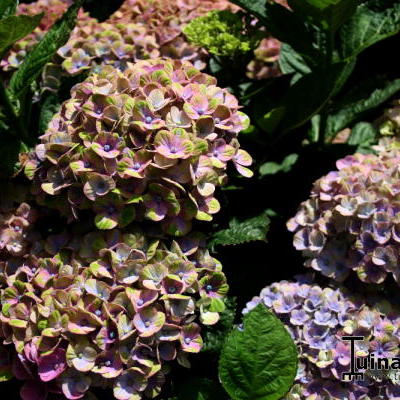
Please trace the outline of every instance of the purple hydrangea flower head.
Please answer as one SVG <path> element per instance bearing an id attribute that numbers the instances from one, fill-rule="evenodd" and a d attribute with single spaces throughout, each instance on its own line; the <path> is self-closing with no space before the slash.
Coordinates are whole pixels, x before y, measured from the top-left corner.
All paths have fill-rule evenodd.
<path id="1" fill-rule="evenodd" d="M 353 271 L 362 282 L 381 284 L 391 275 L 398 282 L 400 275 L 399 264 L 400 244 L 398 214 L 398 205 L 395 199 L 399 189 L 397 168 L 400 158 L 398 151 L 386 149 L 376 155 L 356 154 L 337 161 L 337 171 L 332 172 L 315 182 L 310 199 L 302 203 L 295 217 L 288 222 L 288 229 L 294 233 L 294 246 L 307 257 L 306 265 L 335 280 L 344 281 Z"/>
<path id="2" fill-rule="evenodd" d="M 110 229 L 126 226 L 134 220 L 147 219 L 160 222 L 165 232 L 182 237 L 190 231 L 192 219 L 209 221 L 221 208 L 215 197 L 215 188 L 225 183 L 227 165 L 231 162 L 242 176 L 250 177 L 252 173 L 248 168 L 252 162 L 251 156 L 240 148 L 237 138 L 239 132 L 249 126 L 248 118 L 241 111 L 237 99 L 225 89 L 218 88 L 215 78 L 201 72 L 188 62 L 170 61 L 159 59 L 131 64 L 122 72 L 109 66 L 72 89 L 72 98 L 64 103 L 60 112 L 55 116 L 26 168 L 27 174 L 33 180 L 34 190 L 41 202 L 51 207 L 57 207 L 73 221 L 81 210 L 92 209 L 96 215 L 95 222 L 98 229 Z M 206 121 L 209 126 L 205 135 L 205 125 L 200 129 L 199 121 Z"/>
<path id="3" fill-rule="evenodd" d="M 369 399 L 383 400 L 388 399 L 395 399 L 400 387 L 399 382 L 392 379 L 387 373 L 380 376 L 367 373 L 365 381 L 342 382 L 342 373 L 350 371 L 351 355 L 349 342 L 342 340 L 342 336 L 354 335 L 363 335 L 365 340 L 355 343 L 355 351 L 358 358 L 374 354 L 375 359 L 385 357 L 390 359 L 400 356 L 399 340 L 400 326 L 399 309 L 377 298 L 367 302 L 365 298 L 352 296 L 343 288 L 322 288 L 311 282 L 307 283 L 281 281 L 263 289 L 259 296 L 253 298 L 242 312 L 247 314 L 260 303 L 273 311 L 278 318 L 284 323 L 298 348 L 299 360 L 299 369 L 294 385 L 284 399 L 289 400 L 317 399 L 321 400 L 330 399 L 335 400 L 350 399 L 354 400 Z M 313 308 L 308 304 L 312 298 Z M 344 310 L 347 318 L 341 317 Z"/>

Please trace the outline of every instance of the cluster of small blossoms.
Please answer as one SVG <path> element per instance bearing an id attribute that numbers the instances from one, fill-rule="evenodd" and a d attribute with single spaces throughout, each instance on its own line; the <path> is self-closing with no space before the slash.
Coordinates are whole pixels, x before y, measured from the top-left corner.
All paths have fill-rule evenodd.
<path id="1" fill-rule="evenodd" d="M 99 23 L 95 21 L 91 24 L 75 29 L 68 43 L 59 50 L 58 54 L 64 59 L 63 66 L 67 73 L 74 75 L 88 69 L 95 69 L 99 66 L 106 65 L 111 65 L 123 71 L 127 67 L 127 63 L 145 59 L 165 58 L 190 61 L 199 69 L 205 68 L 206 52 L 195 46 L 190 45 L 181 31 L 191 19 L 205 14 L 209 11 L 229 8 L 229 2 L 224 0 L 213 1 L 187 0 L 174 1 L 168 0 L 126 0 L 119 10 L 115 13 L 105 23 Z"/>
<path id="2" fill-rule="evenodd" d="M 297 283 L 282 281 L 262 289 L 260 296 L 249 302 L 243 312 L 244 314 L 250 311 L 260 303 L 273 310 L 275 314 L 286 326 L 297 346 L 299 355 L 299 370 L 294 385 L 285 400 L 300 400 L 311 399 L 315 400 L 372 399 L 377 400 L 398 399 L 400 388 L 398 380 L 387 371 L 376 375 L 372 372 L 366 371 L 364 381 L 359 380 L 342 382 L 342 373 L 350 371 L 351 357 L 349 342 L 340 339 L 344 336 L 363 336 L 365 340 L 355 342 L 355 354 L 365 362 L 368 356 L 374 356 L 375 360 L 382 358 L 391 359 L 400 355 L 399 341 L 400 333 L 400 319 L 398 310 L 386 303 L 375 300 L 375 304 L 368 306 L 362 299 L 349 296 L 345 290 L 319 287 L 310 283 Z"/>
<path id="3" fill-rule="evenodd" d="M 12 71 L 18 68 L 25 58 L 25 57 L 37 43 L 41 41 L 44 36 L 53 24 L 64 14 L 68 7 L 73 2 L 70 0 L 40 0 L 29 4 L 19 4 L 17 11 L 17 15 L 36 15 L 41 13 L 45 13 L 38 27 L 31 33 L 22 39 L 15 43 L 2 59 L 0 63 L 0 68 L 4 71 Z M 80 24 L 85 25 L 90 21 L 93 21 L 86 12 L 85 14 L 81 9 L 78 19 L 78 27 Z"/>
<path id="4" fill-rule="evenodd" d="M 137 229 L 128 233 L 114 230 L 104 233 L 97 231 L 82 237 L 65 233 L 50 236 L 43 244 L 41 254 L 32 254 L 17 268 L 11 261 L 5 263 L 0 275 L 4 284 L 1 290 L 0 336 L 3 344 L 16 349 L 13 365 L 14 376 L 26 382 L 21 390 L 22 400 L 46 400 L 48 393 L 59 393 L 72 400 L 84 398 L 89 400 L 87 391 L 92 387 L 111 388 L 117 400 L 138 400 L 144 397 L 154 398 L 159 394 L 168 370 L 168 362 L 176 359 L 183 366 L 189 366 L 188 355 L 199 352 L 202 346 L 199 321 L 204 325 L 216 324 L 223 301 L 228 288 L 221 264 L 200 247 L 202 242 L 195 238 L 187 238 L 168 247 L 159 241 L 150 241 Z M 2 354 L 7 350 L 1 346 Z"/>
<path id="5" fill-rule="evenodd" d="M 295 217 L 288 222 L 289 231 L 295 232 L 294 241 L 295 248 L 302 251 L 307 258 L 306 264 L 324 275 L 339 281 L 344 280 L 353 269 L 362 282 L 383 283 L 389 273 L 398 283 L 400 275 L 399 263 L 400 247 L 400 202 L 400 172 L 399 168 L 400 154 L 398 150 L 392 150 L 373 155 L 356 154 L 337 161 L 337 169 L 315 182 L 310 199 L 302 203 Z"/>
<path id="6" fill-rule="evenodd" d="M 210 221 L 220 206 L 214 195 L 215 188 L 226 181 L 227 162 L 232 162 L 241 175 L 248 177 L 253 173 L 247 168 L 252 162 L 250 155 L 239 147 L 237 134 L 249 125 L 248 117 L 240 111 L 237 99 L 226 90 L 217 87 L 215 78 L 200 72 L 188 62 L 156 60 L 147 60 L 131 65 L 123 72 L 109 66 L 73 88 L 71 99 L 64 103 L 59 114 L 54 117 L 30 161 L 25 166 L 26 174 L 34 178 L 34 191 L 39 202 L 51 207 L 55 207 L 72 218 L 77 216 L 79 209 L 92 209 L 96 215 L 95 222 L 99 230 L 125 226 L 134 220 L 138 221 L 144 218 L 162 223 L 163 231 L 180 237 L 190 232 L 192 219 Z"/>

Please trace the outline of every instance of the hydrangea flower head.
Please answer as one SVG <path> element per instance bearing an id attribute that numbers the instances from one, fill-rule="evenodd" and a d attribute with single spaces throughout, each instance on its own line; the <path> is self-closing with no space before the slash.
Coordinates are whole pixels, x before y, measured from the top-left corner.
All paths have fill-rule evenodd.
<path id="1" fill-rule="evenodd" d="M 251 51 L 256 46 L 259 41 L 259 37 L 253 33 L 253 35 L 248 33 L 244 34 L 245 28 L 243 21 L 243 17 L 237 13 L 235 14 L 227 10 L 221 11 L 210 11 L 207 15 L 199 17 L 193 20 L 184 28 L 184 32 L 190 42 L 204 48 L 211 53 L 219 56 L 232 57 Z"/>
<path id="2" fill-rule="evenodd" d="M 248 153 L 239 148 L 237 134 L 248 126 L 248 117 L 240 111 L 237 99 L 226 90 L 218 87 L 215 78 L 201 72 L 187 62 L 153 60 L 139 62 L 122 72 L 110 67 L 99 74 L 94 74 L 73 89 L 72 98 L 64 103 L 60 112 L 54 117 L 35 154 L 26 167 L 29 176 L 33 176 L 39 201 L 54 200 L 51 204 L 70 216 L 76 216 L 80 209 L 92 209 L 96 215 L 95 221 L 98 228 L 107 229 L 125 226 L 134 220 L 147 219 L 161 223 L 165 231 L 173 235 L 184 235 L 190 230 L 192 219 L 210 220 L 220 207 L 214 195 L 215 189 L 226 181 L 226 167 L 231 161 L 241 175 L 248 176 L 252 174 L 248 167 L 252 161 Z"/>
<path id="3" fill-rule="evenodd" d="M 376 155 L 356 154 L 337 161 L 337 170 L 330 173 L 315 183 L 309 200 L 302 203 L 295 217 L 288 222 L 288 228 L 295 233 L 293 245 L 307 257 L 307 265 L 327 276 L 340 281 L 344 280 L 351 271 L 355 271 L 361 281 L 378 284 L 384 282 L 388 274 L 398 281 L 400 274 L 399 266 L 400 245 L 397 195 L 400 182 L 398 170 L 400 155 L 399 151 L 384 151 Z"/>
<path id="4" fill-rule="evenodd" d="M 25 400 L 45 400 L 48 393 L 57 393 L 67 399 L 90 399 L 89 390 L 94 386 L 113 389 L 115 399 L 139 399 L 158 395 L 165 380 L 168 362 L 176 360 L 183 365 L 188 365 L 187 355 L 198 352 L 202 349 L 201 325 L 210 325 L 218 322 L 221 300 L 227 294 L 228 286 L 220 263 L 209 255 L 207 251 L 194 244 L 188 256 L 177 242 L 168 247 L 158 240 L 149 240 L 137 229 L 124 232 L 117 230 L 88 233 L 82 237 L 65 233 L 49 236 L 42 244 L 42 252 L 30 256 L 20 265 L 15 265 L 9 257 L 5 262 L 2 273 L 3 283 L 0 293 L 2 308 L 0 316 L 0 337 L 7 348 L 0 347 L 3 369 L 12 368 L 16 377 L 25 382 L 20 396 Z"/>
<path id="5" fill-rule="evenodd" d="M 383 357 L 391 358 L 400 356 L 399 342 L 400 326 L 399 310 L 386 302 L 375 298 L 372 303 L 367 304 L 364 299 L 350 296 L 346 290 L 338 288 L 322 288 L 312 283 L 307 279 L 302 279 L 297 283 L 285 281 L 273 284 L 263 289 L 258 297 L 253 298 L 242 312 L 247 313 L 261 303 L 273 311 L 278 318 L 283 322 L 297 345 L 299 356 L 299 368 L 295 383 L 285 400 L 313 399 L 317 400 L 370 399 L 382 400 L 387 399 L 395 399 L 400 388 L 399 383 L 387 373 L 381 376 L 365 371 L 365 381 L 342 382 L 342 373 L 350 371 L 351 354 L 349 342 L 342 340 L 342 336 L 363 336 L 364 340 L 355 343 L 356 356 L 364 357 L 372 353 L 376 359 Z"/>

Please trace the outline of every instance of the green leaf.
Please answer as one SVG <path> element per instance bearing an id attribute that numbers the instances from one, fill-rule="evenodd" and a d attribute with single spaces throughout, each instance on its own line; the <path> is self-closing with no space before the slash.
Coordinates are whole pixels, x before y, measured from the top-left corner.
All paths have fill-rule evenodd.
<path id="1" fill-rule="evenodd" d="M 39 122 L 39 134 L 42 134 L 46 132 L 49 123 L 53 117 L 59 110 L 61 105 L 60 101 L 57 96 L 53 94 L 49 94 L 45 99 L 42 104 L 40 113 Z"/>
<path id="2" fill-rule="evenodd" d="M 354 57 L 373 44 L 396 34 L 400 31 L 400 2 L 397 0 L 369 0 L 358 7 L 354 15 L 344 24 L 340 30 L 340 55 L 342 59 L 349 59 Z"/>
<path id="3" fill-rule="evenodd" d="M 297 352 L 296 347 L 290 335 L 280 320 L 270 311 L 264 305 L 260 304 L 244 317 L 244 324 L 243 329 L 236 329 L 231 332 L 224 344 L 219 363 L 219 375 L 223 386 L 233 400 L 277 400 L 282 398 L 290 389 L 294 381 L 297 371 Z"/>
<path id="4" fill-rule="evenodd" d="M 376 141 L 377 135 L 378 133 L 376 128 L 372 124 L 364 122 L 360 122 L 352 128 L 351 134 L 348 141 L 348 145 L 357 146 L 357 152 L 363 152 L 361 153 L 371 152 L 371 147 Z"/>
<path id="5" fill-rule="evenodd" d="M 208 246 L 212 249 L 218 245 L 237 245 L 248 242 L 255 241 L 266 241 L 266 236 L 269 229 L 270 220 L 268 216 L 268 212 L 266 211 L 260 215 L 243 221 L 239 221 L 235 218 L 232 219 L 229 224 L 229 228 L 217 232 L 212 235 Z"/>
<path id="6" fill-rule="evenodd" d="M 290 0 L 289 4 L 295 11 L 312 18 L 314 23 L 315 23 L 327 30 L 334 32 L 348 19 L 352 16 L 361 0 Z"/>
<path id="7" fill-rule="evenodd" d="M 204 327 L 202 333 L 204 344 L 202 350 L 202 352 L 217 354 L 220 353 L 224 342 L 228 334 L 232 329 L 234 323 L 237 305 L 236 298 L 232 297 L 224 298 L 225 310 L 221 312 L 219 320 L 217 324 Z"/>
<path id="8" fill-rule="evenodd" d="M 375 79 L 370 83 L 366 82 L 355 92 L 343 95 L 345 102 L 342 103 L 340 110 L 336 105 L 336 112 L 333 112 L 328 116 L 327 121 L 325 136 L 328 140 L 334 137 L 335 134 L 347 127 L 352 123 L 361 119 L 364 113 L 377 107 L 389 99 L 398 92 L 400 91 L 400 78 L 393 81 L 383 81 L 380 79 Z"/>
<path id="9" fill-rule="evenodd" d="M 23 38 L 34 30 L 39 24 L 44 14 L 39 14 L 34 16 L 23 15 L 15 16 L 10 16 L 0 20 L 0 55 L 10 46 L 17 41 Z"/>
<path id="10" fill-rule="evenodd" d="M 30 150 L 22 141 L 17 138 L 13 136 L 4 136 L 3 141 L 1 146 L 0 169 L 0 178 L 10 177 L 17 173 L 21 167 L 19 161 L 19 157 L 20 153 L 27 152 Z"/>
<path id="11" fill-rule="evenodd" d="M 340 63 L 334 64 L 326 68 L 317 69 L 309 74 L 305 75 L 292 86 L 283 100 L 286 110 L 285 116 L 279 128 L 282 132 L 287 132 L 302 125 L 308 121 L 324 107 L 327 103 L 343 86 L 349 77 L 354 68 L 355 61 L 348 63 Z"/>
<path id="12" fill-rule="evenodd" d="M 14 15 L 16 12 L 18 4 L 18 0 L 1 0 L 0 3 L 0 19 L 1 19 Z"/>
<path id="13" fill-rule="evenodd" d="M 259 171 L 259 172 L 261 176 L 271 175 L 275 174 L 279 172 L 288 172 L 292 169 L 293 165 L 297 162 L 298 158 L 298 154 L 290 154 L 279 164 L 275 162 L 267 162 L 260 166 Z"/>
<path id="14" fill-rule="evenodd" d="M 289 44 L 283 43 L 281 47 L 280 55 L 279 60 L 279 64 L 281 71 L 285 74 L 295 74 L 296 79 L 291 80 L 293 84 L 302 76 L 311 72 L 311 70 L 302 56 L 302 55 L 295 51 Z"/>
<path id="15" fill-rule="evenodd" d="M 255 16 L 266 26 L 268 27 L 268 31 L 276 38 L 285 43 L 289 44 L 295 49 L 301 53 L 310 57 L 311 61 L 318 53 L 312 46 L 313 41 L 313 37 L 307 29 L 302 18 L 279 4 L 268 2 L 264 0 L 233 0 L 232 3 L 234 3 Z M 290 29 L 286 28 L 290 25 Z"/>
<path id="16" fill-rule="evenodd" d="M 217 383 L 209 379 L 205 378 L 199 378 L 195 377 L 188 380 L 178 388 L 178 393 L 177 400 L 227 400 L 227 396 L 222 387 Z"/>
<path id="17" fill-rule="evenodd" d="M 269 133 L 270 133 L 274 132 L 279 125 L 285 113 L 285 109 L 282 105 L 282 107 L 278 107 L 273 109 L 266 114 L 261 117 L 263 118 L 259 118 L 257 122 L 263 130 Z"/>
<path id="18" fill-rule="evenodd" d="M 68 40 L 71 32 L 75 25 L 78 12 L 82 4 L 83 0 L 78 0 L 72 5 L 62 17 L 52 27 L 43 38 L 33 49 L 27 56 L 21 66 L 13 75 L 10 81 L 10 91 L 15 98 L 21 97 L 31 84 L 39 75 L 44 67 L 53 57 L 59 48 L 63 46 Z"/>

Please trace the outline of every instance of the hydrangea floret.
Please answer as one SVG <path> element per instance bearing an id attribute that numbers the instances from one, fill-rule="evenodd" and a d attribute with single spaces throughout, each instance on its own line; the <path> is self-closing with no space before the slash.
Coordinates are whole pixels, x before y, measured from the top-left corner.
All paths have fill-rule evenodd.
<path id="1" fill-rule="evenodd" d="M 182 30 L 190 42 L 205 49 L 212 54 L 225 57 L 233 57 L 248 53 L 255 48 L 260 40 L 260 32 L 255 30 L 252 33 L 247 31 L 245 22 L 242 13 L 233 13 L 228 10 L 216 11 L 208 12 L 207 15 L 199 17 L 193 20 Z"/>
<path id="2" fill-rule="evenodd" d="M 342 372 L 350 371 L 350 342 L 340 339 L 344 336 L 363 336 L 365 340 L 354 343 L 357 357 L 365 357 L 373 354 L 375 359 L 399 357 L 400 314 L 398 309 L 387 302 L 377 299 L 368 304 L 363 299 L 350 296 L 345 289 L 335 288 L 323 288 L 302 277 L 298 283 L 284 281 L 270 285 L 262 290 L 259 296 L 252 299 L 242 313 L 249 312 L 260 303 L 271 309 L 285 325 L 297 346 L 299 354 L 299 370 L 294 385 L 285 400 L 311 399 L 315 400 L 372 399 L 378 400 L 397 399 L 400 392 L 400 386 L 394 375 L 389 370 L 378 375 L 366 370 L 364 381 L 342 382 Z"/>
<path id="3" fill-rule="evenodd" d="M 159 394 L 168 370 L 167 363 L 176 359 L 182 366 L 189 366 L 188 355 L 199 352 L 202 346 L 201 325 L 215 324 L 218 320 L 228 288 L 221 264 L 200 247 L 200 241 L 187 238 L 182 246 L 175 242 L 169 247 L 157 240 L 148 240 L 138 229 L 125 232 L 115 230 L 104 233 L 98 231 L 81 236 L 64 233 L 52 235 L 43 244 L 43 252 L 30 254 L 22 265 L 16 267 L 10 258 L 4 262 L 1 272 L 2 287 L 1 292 L 0 336 L 5 346 L 14 348 L 13 373 L 18 379 L 26 381 L 20 393 L 23 400 L 45 400 L 48 393 L 58 393 L 68 399 L 90 399 L 88 390 L 92 387 L 112 388 L 115 400 L 138 400 L 144 397 L 153 398 Z M 8 350 L 0 347 L 2 354 Z"/>
<path id="4" fill-rule="evenodd" d="M 340 160 L 336 163 L 337 169 L 315 182 L 310 199 L 302 203 L 295 217 L 288 222 L 289 231 L 295 232 L 294 245 L 296 249 L 302 251 L 307 258 L 306 265 L 335 280 L 342 281 L 354 270 L 361 281 L 378 284 L 384 282 L 387 276 L 392 276 L 398 282 L 400 277 L 399 260 L 400 251 L 399 188 L 400 183 L 398 166 L 400 157 L 399 151 L 384 151 L 376 155 L 355 154 Z"/>
<path id="5" fill-rule="evenodd" d="M 71 99 L 64 103 L 60 112 L 53 118 L 34 155 L 25 167 L 27 175 L 33 177 L 38 201 L 57 208 L 72 218 L 82 209 L 92 209 L 96 215 L 95 222 L 99 230 L 125 226 L 134 220 L 146 219 L 161 222 L 165 232 L 174 235 L 185 235 L 190 231 L 192 219 L 209 221 L 221 207 L 214 195 L 216 187 L 225 184 L 227 163 L 231 162 L 242 176 L 250 177 L 253 173 L 247 168 L 252 162 L 250 155 L 240 148 L 237 138 L 238 133 L 250 125 L 247 116 L 241 112 L 236 98 L 226 90 L 218 87 L 215 78 L 201 72 L 187 62 L 151 60 L 132 64 L 123 72 L 110 67 L 74 87 Z"/>

